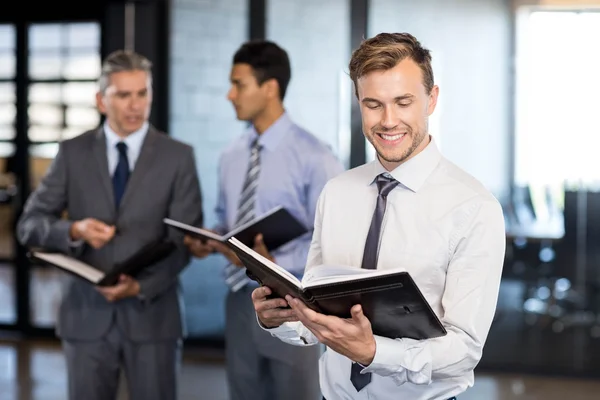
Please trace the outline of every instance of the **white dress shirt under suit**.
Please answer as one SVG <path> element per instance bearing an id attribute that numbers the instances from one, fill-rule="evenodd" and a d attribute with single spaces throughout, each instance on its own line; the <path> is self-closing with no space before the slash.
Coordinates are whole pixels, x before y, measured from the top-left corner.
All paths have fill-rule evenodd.
<path id="1" fill-rule="evenodd" d="M 123 138 L 119 136 L 112 130 L 106 121 L 103 126 L 106 139 L 107 158 L 110 176 L 112 177 L 117 165 L 119 157 L 119 153 L 117 149 L 117 144 L 120 142 L 124 142 L 127 146 L 127 155 L 130 171 L 133 171 L 140 154 L 149 127 L 149 123 L 145 122 L 140 129 Z"/>
<path id="2" fill-rule="evenodd" d="M 479 182 L 443 157 L 432 140 L 423 151 L 388 174 L 400 182 L 388 196 L 380 243 L 378 269 L 404 268 L 409 272 L 448 331 L 446 336 L 427 340 L 397 339 L 375 336 L 376 350 L 374 361 L 361 372 L 372 372 L 372 382 L 358 393 L 350 382 L 351 360 L 328 348 L 320 360 L 320 379 L 323 395 L 328 400 L 445 400 L 463 392 L 475 382 L 473 370 L 479 361 L 495 312 L 505 252 L 504 218 L 500 204 Z M 344 265 L 360 267 L 365 243 L 377 197 L 376 176 L 387 172 L 377 160 L 346 172 L 328 182 L 319 199 L 315 221 L 315 228 L 306 269 L 319 265 Z M 299 347 L 317 343 L 315 336 L 298 321 L 267 330 L 283 341 Z"/>
<path id="3" fill-rule="evenodd" d="M 149 127 L 149 123 L 145 122 L 140 129 L 130 134 L 126 138 L 121 138 L 110 126 L 106 120 L 103 125 L 106 143 L 106 151 L 109 174 L 112 178 L 118 163 L 119 153 L 117 147 L 117 143 L 124 142 L 127 146 L 127 154 L 130 171 L 133 171 L 140 154 Z M 81 251 L 84 240 L 69 241 L 71 246 L 75 251 L 79 252 Z M 143 296 L 139 296 L 138 297 L 143 298 Z"/>

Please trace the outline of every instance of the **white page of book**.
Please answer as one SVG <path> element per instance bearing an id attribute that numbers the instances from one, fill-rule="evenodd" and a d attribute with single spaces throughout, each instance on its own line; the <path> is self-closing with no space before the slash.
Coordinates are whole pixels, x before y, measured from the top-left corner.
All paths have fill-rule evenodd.
<path id="1" fill-rule="evenodd" d="M 77 274 L 94 283 L 98 283 L 105 275 L 103 272 L 81 261 L 65 255 L 55 253 L 33 252 L 34 256 Z"/>
<path id="2" fill-rule="evenodd" d="M 282 267 L 274 263 L 256 252 L 252 249 L 245 245 L 234 237 L 229 239 L 230 244 L 231 243 L 242 250 L 274 271 L 296 286 L 296 287 L 301 288 L 302 286 L 301 282 L 292 274 Z"/>
<path id="3" fill-rule="evenodd" d="M 378 270 L 366 269 L 355 267 L 335 265 L 320 265 L 310 268 L 304 275 L 302 281 L 302 287 L 307 288 L 319 285 L 334 283 L 379 276 L 383 276 L 405 271 L 405 269 L 394 269 Z"/>

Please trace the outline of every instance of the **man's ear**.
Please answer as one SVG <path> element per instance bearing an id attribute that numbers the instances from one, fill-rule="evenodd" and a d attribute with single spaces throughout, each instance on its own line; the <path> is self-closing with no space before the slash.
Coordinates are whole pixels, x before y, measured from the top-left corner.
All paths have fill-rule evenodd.
<path id="1" fill-rule="evenodd" d="M 439 93 L 439 87 L 436 85 L 434 85 L 429 96 L 428 106 L 427 111 L 427 115 L 430 116 L 434 111 L 436 107 L 438 99 Z"/>
<path id="2" fill-rule="evenodd" d="M 100 113 L 105 114 L 106 112 L 106 106 L 104 103 L 104 97 L 102 93 L 101 92 L 97 92 L 96 95 L 96 104 L 98 109 Z"/>
<path id="3" fill-rule="evenodd" d="M 279 87 L 278 83 L 275 78 L 274 80 L 273 78 L 264 82 L 263 85 L 265 85 L 266 91 L 267 89 L 267 94 L 269 98 L 279 98 Z"/>

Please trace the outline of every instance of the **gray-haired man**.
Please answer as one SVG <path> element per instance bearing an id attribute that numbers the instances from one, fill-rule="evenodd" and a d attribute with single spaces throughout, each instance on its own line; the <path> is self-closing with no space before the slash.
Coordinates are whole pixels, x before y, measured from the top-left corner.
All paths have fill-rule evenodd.
<path id="1" fill-rule="evenodd" d="M 115 400 L 120 369 L 124 369 L 128 382 L 131 400 L 173 400 L 177 398 L 176 380 L 183 329 L 178 275 L 190 260 L 181 235 L 165 229 L 162 219 L 168 217 L 198 226 L 202 225 L 201 193 L 192 148 L 174 140 L 156 130 L 148 121 L 152 99 L 151 63 L 141 55 L 131 52 L 119 51 L 108 56 L 103 65 L 97 97 L 98 108 L 107 118 L 102 127 L 61 143 L 59 151 L 44 179 L 29 199 L 18 225 L 18 238 L 25 246 L 40 246 L 73 255 L 93 265 L 109 267 L 131 255 L 148 243 L 169 236 L 177 243 L 177 250 L 165 259 L 152 266 L 138 277 L 122 276 L 120 282 L 112 287 L 98 288 L 80 279 L 69 277 L 58 316 L 57 333 L 63 341 L 69 376 L 69 400 Z M 60 218 L 65 210 L 69 219 Z"/>

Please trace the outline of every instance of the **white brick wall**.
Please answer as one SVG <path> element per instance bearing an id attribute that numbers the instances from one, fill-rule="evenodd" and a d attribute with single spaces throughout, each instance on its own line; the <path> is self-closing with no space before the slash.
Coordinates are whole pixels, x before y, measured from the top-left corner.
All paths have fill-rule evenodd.
<path id="1" fill-rule="evenodd" d="M 218 155 L 244 128 L 244 123 L 238 122 L 226 96 L 229 86 L 228 78 L 233 55 L 242 42 L 247 41 L 247 0 L 172 0 L 170 80 L 170 135 L 194 146 L 204 197 L 204 209 L 207 227 L 213 225 L 217 186 L 216 171 Z M 349 79 L 345 75 L 349 58 L 349 8 L 347 0 L 269 0 L 267 4 L 267 38 L 275 41 L 288 51 L 292 64 L 292 77 L 285 103 L 294 120 L 328 143 L 344 158 L 349 143 L 348 120 L 349 106 L 344 107 L 340 101 L 349 102 Z M 203 261 L 194 261 L 183 274 L 184 290 L 188 328 L 191 336 L 222 335 L 223 323 L 223 303 L 220 299 L 225 295 L 226 288 L 221 277 L 222 263 L 219 258 L 209 258 Z"/>
<path id="2" fill-rule="evenodd" d="M 244 124 L 237 121 L 231 105 L 225 100 L 229 86 L 229 73 L 233 54 L 247 36 L 247 0 L 172 0 L 171 21 L 170 90 L 170 135 L 194 146 L 204 199 L 203 207 L 207 227 L 215 222 L 214 211 L 217 183 L 217 160 L 221 150 L 243 131 Z M 183 274 L 184 292 L 188 328 L 190 336 L 221 336 L 223 328 L 223 304 L 222 299 L 227 291 L 221 275 L 222 263 L 220 258 L 208 258 L 202 261 L 195 260 Z"/>
<path id="3" fill-rule="evenodd" d="M 269 0 L 267 4 L 267 38 L 276 42 L 286 50 L 290 56 L 292 68 L 292 77 L 284 103 L 295 122 L 331 145 L 341 159 L 347 158 L 346 147 L 349 143 L 349 98 L 348 94 L 350 81 L 346 74 L 350 55 L 349 40 L 349 19 L 350 13 L 348 0 Z"/>

